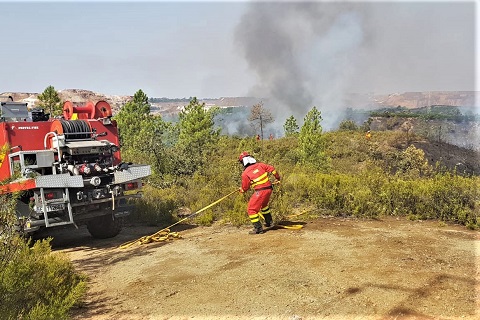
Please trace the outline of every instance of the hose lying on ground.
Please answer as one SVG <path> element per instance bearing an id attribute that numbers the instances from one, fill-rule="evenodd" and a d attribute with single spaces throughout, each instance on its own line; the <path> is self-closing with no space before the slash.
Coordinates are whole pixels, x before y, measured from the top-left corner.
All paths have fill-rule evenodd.
<path id="1" fill-rule="evenodd" d="M 170 228 L 188 219 L 193 217 L 224 200 L 233 194 L 240 191 L 236 188 L 235 190 L 203 208 L 193 213 L 169 226 L 160 230 L 155 233 L 151 235 L 144 236 L 140 238 L 126 242 L 119 246 L 120 248 L 124 249 L 132 246 L 136 244 L 146 244 L 152 242 L 157 242 L 166 241 L 178 238 L 180 238 L 180 234 L 177 232 L 171 232 Z M 293 229 L 295 230 L 300 229 L 304 226 L 300 224 L 285 224 L 284 222 L 280 222 L 267 229 L 276 229 L 278 228 Z M 277 181 L 272 184 L 276 184 L 279 182 Z"/>
<path id="2" fill-rule="evenodd" d="M 167 227 L 160 230 L 152 235 L 144 236 L 138 239 L 130 241 L 120 245 L 120 248 L 127 248 L 135 244 L 142 244 L 149 243 L 153 241 L 164 241 L 169 240 L 180 237 L 177 232 L 170 232 L 170 228 L 184 221 L 197 215 L 207 209 L 224 200 L 234 193 L 238 192 L 238 188 L 230 193 L 212 203 L 205 207 L 193 213 L 182 219 Z"/>

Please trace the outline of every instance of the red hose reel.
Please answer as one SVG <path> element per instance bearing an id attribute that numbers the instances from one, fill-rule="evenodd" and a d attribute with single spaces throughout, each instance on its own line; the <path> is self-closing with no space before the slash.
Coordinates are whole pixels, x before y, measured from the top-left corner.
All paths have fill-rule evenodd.
<path id="1" fill-rule="evenodd" d="M 112 115 L 111 107 L 108 102 L 104 101 L 100 101 L 95 104 L 89 101 L 83 106 L 74 106 L 71 101 L 66 101 L 63 106 L 63 116 L 65 120 L 80 119 L 94 119 L 111 117 Z"/>

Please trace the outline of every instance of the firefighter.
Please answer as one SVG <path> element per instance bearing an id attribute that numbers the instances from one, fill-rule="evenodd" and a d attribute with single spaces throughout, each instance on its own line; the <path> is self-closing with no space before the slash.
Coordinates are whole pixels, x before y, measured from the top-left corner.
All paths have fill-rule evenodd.
<path id="1" fill-rule="evenodd" d="M 372 131 L 368 130 L 365 135 L 366 139 L 369 140 L 371 139 L 371 132 Z"/>
<path id="2" fill-rule="evenodd" d="M 249 218 L 255 228 L 249 234 L 260 234 L 264 232 L 260 218 L 260 214 L 264 219 L 266 228 L 273 226 L 273 221 L 270 209 L 268 205 L 273 188 L 272 184 L 269 180 L 269 172 L 274 176 L 276 180 L 280 181 L 280 175 L 273 166 L 264 163 L 258 162 L 247 152 L 242 152 L 239 157 L 239 162 L 243 165 L 244 169 L 242 176 L 242 185 L 239 190 L 242 193 L 246 191 L 251 187 L 255 190 L 248 203 L 247 210 Z"/>

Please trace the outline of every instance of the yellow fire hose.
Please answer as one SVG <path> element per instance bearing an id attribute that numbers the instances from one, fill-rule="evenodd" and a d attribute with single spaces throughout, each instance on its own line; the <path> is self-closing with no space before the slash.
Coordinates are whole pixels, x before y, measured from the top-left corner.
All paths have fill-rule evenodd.
<path id="1" fill-rule="evenodd" d="M 180 238 L 180 234 L 177 232 L 171 232 L 170 228 L 202 212 L 224 200 L 233 194 L 239 192 L 239 189 L 235 189 L 235 190 L 203 208 L 193 213 L 169 226 L 160 230 L 152 235 L 144 236 L 140 238 L 126 242 L 119 246 L 119 248 L 124 249 L 136 244 L 146 244 L 152 242 L 157 242 L 171 240 L 176 238 Z M 269 229 L 276 228 L 295 229 L 299 229 L 303 227 L 302 225 L 287 225 L 277 224 Z M 272 183 L 275 184 L 279 183 L 279 181 Z M 263 218 L 261 214 L 259 215 Z"/>
<path id="2" fill-rule="evenodd" d="M 238 192 L 238 188 L 230 193 L 212 203 L 205 207 L 193 213 L 171 225 L 153 234 L 148 236 L 144 236 L 136 240 L 133 240 L 120 245 L 120 248 L 127 248 L 137 243 L 140 244 L 144 244 L 149 243 L 153 241 L 162 241 L 169 240 L 172 238 L 180 238 L 179 234 L 175 231 L 174 233 L 170 232 L 170 228 L 196 215 L 209 208 L 222 201 L 234 193 Z"/>
<path id="3" fill-rule="evenodd" d="M 300 229 L 304 226 L 300 224 L 286 224 L 286 222 L 281 221 L 277 223 L 270 227 L 267 227 L 266 230 L 270 230 L 280 228 L 296 230 Z M 261 213 L 259 213 L 260 216 L 264 221 L 265 219 Z"/>

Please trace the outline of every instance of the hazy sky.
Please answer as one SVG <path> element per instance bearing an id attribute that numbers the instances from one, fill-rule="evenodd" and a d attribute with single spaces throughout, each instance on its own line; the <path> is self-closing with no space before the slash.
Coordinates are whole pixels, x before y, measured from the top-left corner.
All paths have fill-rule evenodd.
<path id="1" fill-rule="evenodd" d="M 412 91 L 475 90 L 476 53 L 475 24 L 476 11 L 475 1 L 377 2 L 299 2 L 287 3 L 275 1 L 261 3 L 253 1 L 243 2 L 112 2 L 71 1 L 65 2 L 0 2 L 1 22 L 0 33 L 1 45 L 0 92 L 41 92 L 50 84 L 58 90 L 76 88 L 117 95 L 132 95 L 140 88 L 150 97 L 178 98 L 195 96 L 199 98 L 249 95 L 276 96 L 285 103 L 298 98 L 307 104 L 331 99 L 332 95 L 349 92 L 365 92 L 386 93 Z"/>

